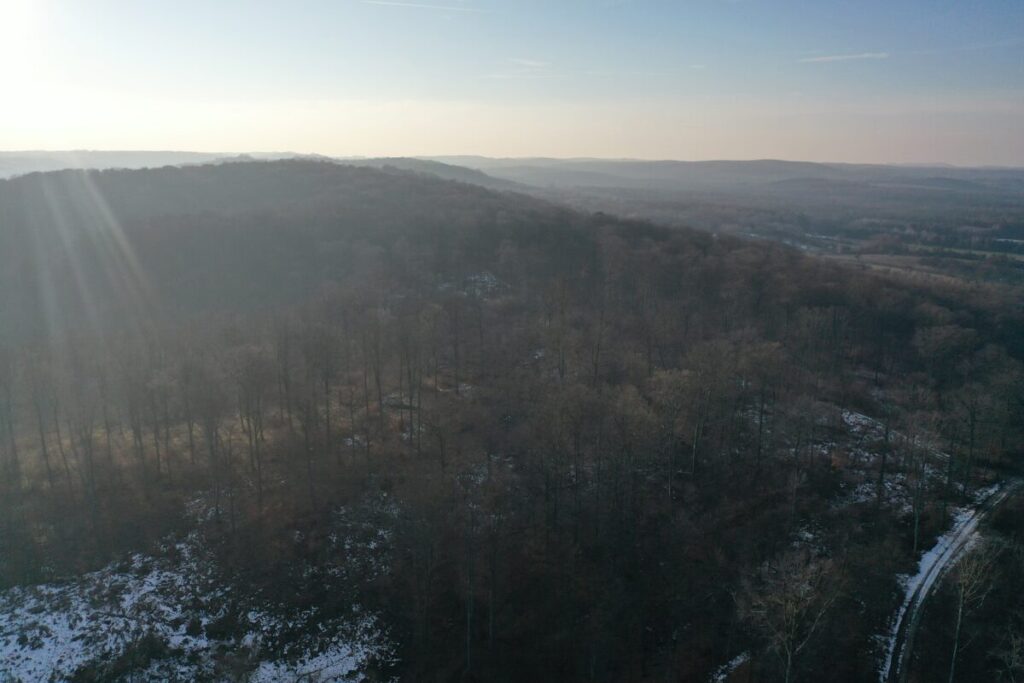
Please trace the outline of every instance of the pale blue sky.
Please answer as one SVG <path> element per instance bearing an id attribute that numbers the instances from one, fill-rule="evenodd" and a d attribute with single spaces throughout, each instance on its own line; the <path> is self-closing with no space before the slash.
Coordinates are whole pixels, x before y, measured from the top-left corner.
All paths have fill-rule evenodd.
<path id="1" fill-rule="evenodd" d="M 0 0 L 0 74 L 11 95 L 0 109 L 0 148 L 188 149 L 218 151 L 281 150 L 361 155 L 456 154 L 643 157 L 648 158 L 784 158 L 865 161 L 1024 165 L 1024 3 L 1019 0 L 817 0 L 300 0 L 265 2 L 254 0 Z"/>

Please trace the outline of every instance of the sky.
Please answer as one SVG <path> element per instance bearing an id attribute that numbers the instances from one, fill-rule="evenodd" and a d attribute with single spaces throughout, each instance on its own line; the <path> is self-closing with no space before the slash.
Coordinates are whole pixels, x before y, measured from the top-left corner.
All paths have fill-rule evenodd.
<path id="1" fill-rule="evenodd" d="M 716 159 L 777 158 L 828 161 L 1024 166 L 1024 0 L 0 0 L 0 149 L 192 150 L 217 152 L 288 151 L 346 156 L 419 156 L 444 155 Z"/>

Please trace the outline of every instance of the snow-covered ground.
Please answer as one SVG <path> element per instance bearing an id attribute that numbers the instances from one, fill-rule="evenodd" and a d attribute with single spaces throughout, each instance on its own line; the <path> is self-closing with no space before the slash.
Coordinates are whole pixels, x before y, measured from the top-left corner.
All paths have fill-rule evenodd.
<path id="1" fill-rule="evenodd" d="M 854 411 L 844 410 L 841 416 L 843 422 L 854 441 L 853 447 L 856 455 L 865 456 L 868 465 L 878 456 L 878 450 L 877 446 L 886 440 L 886 427 L 884 422 Z M 925 448 L 932 457 L 939 461 L 944 461 L 949 457 L 936 444 L 933 438 L 922 438 L 920 435 L 917 439 L 918 446 Z M 890 429 L 888 438 L 891 443 L 906 442 L 909 436 L 895 429 Z"/>
<path id="2" fill-rule="evenodd" d="M 306 652 L 294 661 L 273 660 L 260 662 L 249 678 L 249 683 L 277 683 L 281 681 L 357 681 L 363 679 L 362 673 L 370 657 L 390 656 L 390 648 L 380 646 L 382 637 L 371 617 L 358 624 L 354 639 L 351 634 L 339 635 L 320 653 Z"/>
<path id="3" fill-rule="evenodd" d="M 885 638 L 884 658 L 879 673 L 881 683 L 889 681 L 894 665 L 899 665 L 898 659 L 902 654 L 898 649 L 904 625 L 941 577 L 978 538 L 978 529 L 982 516 L 979 507 L 987 501 L 1006 495 L 1008 491 L 999 482 L 975 493 L 974 500 L 976 507 L 961 508 L 956 511 L 951 528 L 936 541 L 935 545 L 920 557 L 917 572 L 913 575 L 900 577 L 904 587 L 904 598 Z"/>
<path id="4" fill-rule="evenodd" d="M 370 660 L 389 661 L 393 649 L 373 616 L 354 609 L 351 618 L 320 621 L 315 613 L 281 617 L 282 611 L 253 605 L 240 612 L 232 629 L 219 626 L 231 608 L 251 603 L 217 580 L 211 559 L 204 553 L 196 532 L 183 541 L 165 547 L 158 557 L 136 554 L 125 560 L 65 582 L 10 589 L 0 593 L 0 681 L 63 681 L 86 669 L 104 680 L 158 681 L 207 679 L 265 681 L 295 680 L 330 681 L 358 680 Z M 302 640 L 283 648 L 278 640 L 280 632 L 315 623 Z M 279 657 L 285 648 L 289 654 L 287 662 Z"/>
<path id="5" fill-rule="evenodd" d="M 886 429 L 883 422 L 859 413 L 847 410 L 840 414 L 843 433 L 835 436 L 834 440 L 816 445 L 824 455 L 839 451 L 846 455 L 845 478 L 841 485 L 844 492 L 833 501 L 833 507 L 839 509 L 854 505 L 876 502 L 878 492 L 878 473 L 882 449 L 886 448 Z M 887 462 L 883 496 L 884 506 L 899 515 L 908 516 L 912 514 L 913 483 L 908 477 L 904 462 L 898 453 L 893 453 Z M 927 454 L 923 467 L 926 488 L 942 487 L 945 477 L 945 464 L 949 456 L 937 448 L 931 440 L 918 436 L 916 446 Z M 889 430 L 888 441 L 890 445 L 905 445 L 908 437 L 896 430 Z"/>
<path id="6" fill-rule="evenodd" d="M 723 683 L 728 680 L 729 676 L 741 666 L 750 660 L 750 652 L 743 652 L 735 657 L 727 663 L 722 665 L 715 670 L 710 679 L 710 683 Z"/>

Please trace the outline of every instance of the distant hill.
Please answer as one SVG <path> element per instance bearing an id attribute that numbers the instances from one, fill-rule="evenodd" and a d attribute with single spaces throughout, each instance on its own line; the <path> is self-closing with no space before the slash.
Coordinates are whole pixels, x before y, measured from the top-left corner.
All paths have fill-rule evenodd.
<path id="1" fill-rule="evenodd" d="M 444 179 L 476 185 L 502 191 L 521 191 L 529 189 L 527 185 L 511 180 L 494 177 L 476 169 L 431 160 L 405 157 L 387 157 L 385 158 L 357 159 L 339 159 L 339 163 L 350 165 L 383 169 L 391 168 L 432 175 Z"/>
<path id="2" fill-rule="evenodd" d="M 519 183 L 531 194 L 585 211 L 597 211 L 674 226 L 694 227 L 716 233 L 769 239 L 811 250 L 857 249 L 886 234 L 920 246 L 995 251 L 1017 251 L 1010 241 L 1024 229 L 1024 169 L 875 165 L 797 162 L 780 160 L 720 161 L 693 162 L 585 159 L 495 159 L 480 157 L 439 157 L 435 160 L 475 168 L 491 176 Z M 1005 282 L 1018 277 L 1014 268 L 986 271 L 980 275 Z"/>
<path id="3" fill-rule="evenodd" d="M 0 318 L 4 332 L 21 334 L 50 325 L 77 324 L 94 316 L 109 322 L 145 302 L 161 315 L 208 310 L 241 310 L 304 298 L 326 282 L 344 280 L 369 267 L 382 252 L 391 253 L 404 242 L 417 258 L 430 258 L 431 271 L 446 278 L 480 266 L 480 254 L 494 255 L 504 239 L 526 237 L 531 246 L 565 255 L 578 248 L 572 226 L 594 220 L 526 196 L 506 194 L 382 163 L 377 168 L 311 160 L 289 160 L 146 169 L 36 173 L 0 181 Z M 440 240 L 437 252 L 416 245 Z"/>
<path id="4" fill-rule="evenodd" d="M 732 194 L 778 195 L 782 199 L 797 198 L 821 186 L 822 181 L 900 188 L 906 191 L 937 190 L 965 193 L 992 193 L 1024 196 L 1024 169 L 984 168 L 963 168 L 948 166 L 900 166 L 799 162 L 780 160 L 704 161 L 524 158 L 493 158 L 474 156 L 347 158 L 297 154 L 292 152 L 236 154 L 158 151 L 27 151 L 23 152 L 0 152 L 0 179 L 28 173 L 70 169 L 133 169 L 206 164 L 242 160 L 314 159 L 364 167 L 401 169 L 503 191 L 522 191 L 558 189 L 613 188 L 668 192 L 710 192 Z"/>
<path id="5" fill-rule="evenodd" d="M 799 188 L 799 183 L 782 181 L 805 181 L 812 186 L 821 181 L 845 182 L 913 188 L 936 188 L 954 191 L 1024 192 L 1024 169 L 889 166 L 885 165 L 833 164 L 777 160 L 723 161 L 658 161 L 579 159 L 496 159 L 464 157 L 435 157 L 434 160 L 478 169 L 492 176 L 542 188 L 626 188 L 655 190 L 736 192 L 781 192 Z"/>
<path id="6" fill-rule="evenodd" d="M 104 151 L 71 150 L 67 151 L 0 151 L 0 179 L 35 172 L 44 172 L 69 169 L 132 169 L 203 164 L 246 157 L 252 159 L 271 160 L 303 156 L 293 153 L 254 153 L 246 155 L 170 151 Z"/>

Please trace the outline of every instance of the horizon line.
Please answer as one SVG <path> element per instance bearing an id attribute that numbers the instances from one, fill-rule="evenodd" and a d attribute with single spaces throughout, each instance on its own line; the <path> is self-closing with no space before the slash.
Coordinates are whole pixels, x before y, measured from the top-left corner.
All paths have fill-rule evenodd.
<path id="1" fill-rule="evenodd" d="M 9 156 L 20 154 L 180 154 L 204 155 L 224 158 L 250 155 L 271 155 L 289 157 L 320 157 L 326 160 L 414 159 L 425 160 L 475 158 L 497 161 L 560 161 L 565 162 L 586 161 L 660 163 L 767 162 L 832 165 L 950 168 L 962 169 L 1024 170 L 1024 160 L 1011 164 L 964 164 L 933 160 L 921 161 L 857 161 L 809 159 L 778 157 L 717 157 L 695 158 L 608 156 L 552 156 L 548 155 L 496 156 L 474 153 L 414 154 L 404 155 L 387 154 L 367 155 L 326 154 L 321 152 L 302 152 L 290 150 L 207 151 L 191 149 L 108 149 L 98 148 L 48 149 L 35 148 L 31 149 L 0 149 L 0 155 Z"/>

